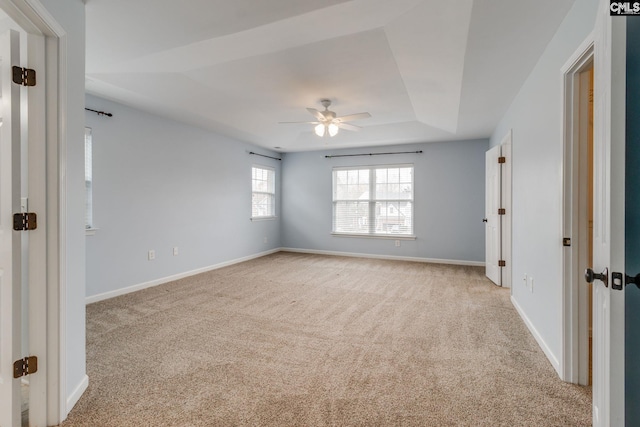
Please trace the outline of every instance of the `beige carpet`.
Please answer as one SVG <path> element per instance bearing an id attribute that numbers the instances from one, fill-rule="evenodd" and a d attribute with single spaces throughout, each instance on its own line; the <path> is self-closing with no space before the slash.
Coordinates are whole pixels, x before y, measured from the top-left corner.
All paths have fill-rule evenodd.
<path id="1" fill-rule="evenodd" d="M 279 253 L 87 306 L 87 359 L 90 387 L 62 426 L 538 426 L 591 426 L 591 389 L 562 383 L 510 303 L 508 290 L 491 285 L 480 268 L 283 253 Z"/>

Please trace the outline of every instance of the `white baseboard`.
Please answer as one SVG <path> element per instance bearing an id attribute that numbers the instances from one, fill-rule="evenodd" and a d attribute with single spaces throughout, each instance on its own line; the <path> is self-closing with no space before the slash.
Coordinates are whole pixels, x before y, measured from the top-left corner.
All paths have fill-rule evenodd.
<path id="1" fill-rule="evenodd" d="M 65 418 L 70 412 L 77 403 L 82 395 L 86 390 L 89 384 L 89 378 L 86 374 L 82 380 L 77 386 L 71 394 L 67 397 L 66 404 Z"/>
<path id="2" fill-rule="evenodd" d="M 482 262 L 457 260 L 439 259 L 415 257 L 407 257 L 386 255 L 368 254 L 319 250 L 315 250 L 292 248 L 281 248 L 281 251 L 300 253 L 327 255 L 364 258 L 382 259 L 389 260 L 420 262 L 456 265 L 475 266 L 484 267 L 486 263 Z"/>
<path id="3" fill-rule="evenodd" d="M 556 371 L 559 376 L 562 377 L 560 364 L 559 360 L 549 347 L 530 320 L 526 315 L 512 295 L 511 301 L 514 306 L 516 310 L 531 333 L 545 354 L 551 364 Z"/>
<path id="4" fill-rule="evenodd" d="M 203 273 L 250 260 L 281 251 L 278 247 L 275 249 L 259 253 L 236 259 L 205 267 L 169 276 L 138 284 L 99 294 L 90 296 L 86 298 L 86 304 L 92 303 L 112 298 L 156 286 L 187 277 Z"/>

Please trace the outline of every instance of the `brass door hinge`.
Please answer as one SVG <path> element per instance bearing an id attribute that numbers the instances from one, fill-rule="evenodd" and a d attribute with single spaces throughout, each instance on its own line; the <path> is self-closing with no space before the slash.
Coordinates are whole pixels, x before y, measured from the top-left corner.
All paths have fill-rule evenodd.
<path id="1" fill-rule="evenodd" d="M 501 164 L 506 163 L 506 158 L 507 157 L 501 156 L 499 157 L 498 158 L 498 163 Z"/>
<path id="2" fill-rule="evenodd" d="M 24 213 L 15 213 L 13 217 L 13 229 L 17 231 L 22 231 L 35 230 L 37 227 L 37 217 L 36 213 L 22 212 Z"/>
<path id="3" fill-rule="evenodd" d="M 498 215 L 506 215 L 506 210 L 505 208 L 502 208 L 498 209 Z"/>
<path id="4" fill-rule="evenodd" d="M 506 265 L 506 261 L 504 260 L 499 260 L 498 262 L 498 266 L 501 267 L 505 267 Z"/>
<path id="5" fill-rule="evenodd" d="M 17 66 L 13 66 L 12 71 L 13 78 L 12 79 L 14 83 L 25 86 L 36 86 L 36 71 L 32 69 L 24 68 Z"/>
<path id="6" fill-rule="evenodd" d="M 36 356 L 30 356 L 18 360 L 14 362 L 13 368 L 13 374 L 14 378 L 19 378 L 23 376 L 29 375 L 37 372 L 38 365 Z"/>

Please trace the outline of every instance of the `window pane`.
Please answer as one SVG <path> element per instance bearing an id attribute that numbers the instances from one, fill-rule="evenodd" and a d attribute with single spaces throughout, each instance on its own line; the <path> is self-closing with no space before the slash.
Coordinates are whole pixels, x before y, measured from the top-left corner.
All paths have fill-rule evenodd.
<path id="1" fill-rule="evenodd" d="M 385 202 L 376 202 L 375 211 L 375 234 L 405 234 L 409 235 L 413 233 L 412 222 L 412 202 L 387 201 Z"/>
<path id="2" fill-rule="evenodd" d="M 270 194 L 257 193 L 252 193 L 252 217 L 268 216 L 272 216 L 273 198 Z"/>
<path id="3" fill-rule="evenodd" d="M 334 200 L 368 200 L 369 196 L 368 192 L 369 188 L 368 184 L 369 178 L 369 170 L 339 170 L 334 172 Z"/>
<path id="4" fill-rule="evenodd" d="M 369 234 L 369 202 L 359 202 L 346 201 L 342 202 L 334 202 L 334 232 L 357 233 Z"/>

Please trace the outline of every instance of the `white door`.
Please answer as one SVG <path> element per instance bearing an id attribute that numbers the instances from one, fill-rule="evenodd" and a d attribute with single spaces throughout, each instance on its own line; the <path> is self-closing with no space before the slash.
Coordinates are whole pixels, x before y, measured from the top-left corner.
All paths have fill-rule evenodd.
<path id="1" fill-rule="evenodd" d="M 624 426 L 624 292 L 611 289 L 611 271 L 624 271 L 624 226 L 625 120 L 625 88 L 626 18 L 609 16 L 609 0 L 600 0 L 594 39 L 594 197 L 593 213 L 594 217 L 593 269 L 594 273 L 605 273 L 609 286 L 602 280 L 595 280 L 593 287 L 593 426 Z"/>
<path id="2" fill-rule="evenodd" d="M 20 86 L 12 82 L 12 65 L 19 65 L 19 34 L 13 30 L 0 36 L 0 86 L 1 90 L 0 111 L 2 118 L 2 126 L 0 130 L 0 426 L 13 427 L 21 425 L 21 414 L 20 379 L 13 379 L 13 362 L 21 358 L 21 235 L 13 230 L 13 213 L 20 212 L 20 196 L 21 192 L 20 177 Z"/>
<path id="3" fill-rule="evenodd" d="M 497 212 L 500 207 L 500 193 L 501 179 L 499 159 L 501 151 L 501 146 L 496 146 L 486 152 L 485 198 L 485 254 L 486 276 L 496 284 L 501 286 L 501 268 L 498 263 L 501 258 L 501 246 L 500 217 Z"/>

